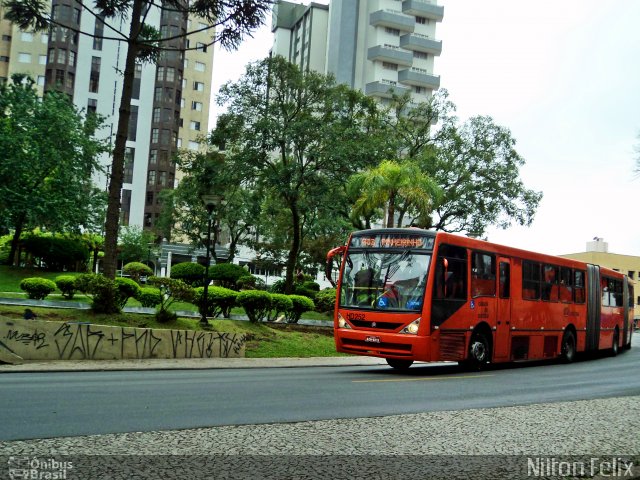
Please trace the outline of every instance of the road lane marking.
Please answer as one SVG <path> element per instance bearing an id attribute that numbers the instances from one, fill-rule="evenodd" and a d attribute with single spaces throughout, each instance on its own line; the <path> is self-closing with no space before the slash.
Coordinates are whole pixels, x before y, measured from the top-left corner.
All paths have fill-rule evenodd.
<path id="1" fill-rule="evenodd" d="M 427 381 L 444 380 L 455 379 L 478 378 L 482 378 L 494 376 L 493 374 L 489 375 L 473 375 L 459 376 L 439 377 L 417 378 L 386 379 L 360 380 L 353 380 L 352 383 L 370 383 L 393 382 L 421 381 Z"/>

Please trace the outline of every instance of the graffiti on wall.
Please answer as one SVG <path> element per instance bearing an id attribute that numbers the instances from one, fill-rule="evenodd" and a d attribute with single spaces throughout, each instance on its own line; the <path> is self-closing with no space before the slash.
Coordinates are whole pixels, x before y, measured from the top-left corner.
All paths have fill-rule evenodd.
<path id="1" fill-rule="evenodd" d="M 79 323 L 68 323 L 38 322 L 38 324 L 45 323 L 46 328 L 39 328 L 32 322 L 21 324 L 17 322 L 5 322 L 6 328 L 0 328 L 0 345 L 26 358 L 41 359 L 82 359 L 87 360 L 111 358 L 133 358 L 137 359 L 150 358 L 202 358 L 233 357 L 244 356 L 245 335 L 214 332 L 203 332 L 180 330 L 169 330 L 117 327 L 110 327 Z M 25 356 L 25 350 L 33 354 Z"/>

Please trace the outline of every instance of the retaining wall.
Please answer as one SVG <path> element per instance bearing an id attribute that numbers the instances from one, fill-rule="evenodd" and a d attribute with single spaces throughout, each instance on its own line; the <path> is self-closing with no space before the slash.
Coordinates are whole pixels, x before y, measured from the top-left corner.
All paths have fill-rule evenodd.
<path id="1" fill-rule="evenodd" d="M 104 360 L 161 358 L 165 359 L 182 358 L 214 358 L 221 357 L 230 358 L 245 357 L 245 336 L 241 334 L 195 331 L 106 326 L 81 323 L 59 322 L 35 320 L 11 319 L 0 316 L 0 362 L 19 363 L 23 360 Z"/>

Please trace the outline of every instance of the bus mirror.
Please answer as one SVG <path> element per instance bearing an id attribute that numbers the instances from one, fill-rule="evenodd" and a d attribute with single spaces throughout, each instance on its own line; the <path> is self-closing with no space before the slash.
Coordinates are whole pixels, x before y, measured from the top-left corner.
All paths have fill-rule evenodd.
<path id="1" fill-rule="evenodd" d="M 325 270 L 325 275 L 327 279 L 332 285 L 334 287 L 336 287 L 339 274 L 339 262 L 338 264 L 338 268 L 334 270 L 334 257 L 337 255 L 342 255 L 346 249 L 346 246 L 341 246 L 333 249 L 328 252 Z"/>

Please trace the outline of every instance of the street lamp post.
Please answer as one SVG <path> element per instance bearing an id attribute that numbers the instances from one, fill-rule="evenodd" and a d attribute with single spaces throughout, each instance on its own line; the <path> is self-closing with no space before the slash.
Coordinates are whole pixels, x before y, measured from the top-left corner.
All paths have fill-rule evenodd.
<path id="1" fill-rule="evenodd" d="M 201 316 L 200 323 L 202 327 L 209 327 L 207 316 L 208 308 L 208 296 L 209 276 L 208 278 L 210 260 L 211 232 L 214 212 L 216 208 L 222 201 L 222 197 L 218 195 L 211 195 L 207 194 L 202 196 L 202 200 L 206 208 L 208 216 L 207 227 L 206 254 L 206 258 L 204 282 L 203 301 L 203 307 L 201 311 Z"/>

